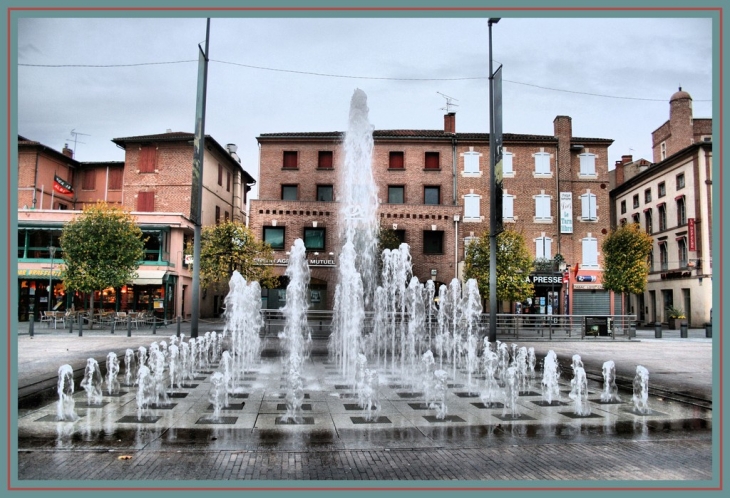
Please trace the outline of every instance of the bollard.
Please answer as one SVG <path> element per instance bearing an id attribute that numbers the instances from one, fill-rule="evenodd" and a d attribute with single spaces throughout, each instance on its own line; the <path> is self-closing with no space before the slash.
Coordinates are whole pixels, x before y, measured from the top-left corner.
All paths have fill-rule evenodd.
<path id="1" fill-rule="evenodd" d="M 181 317 L 182 316 L 178 315 L 176 320 L 177 324 L 176 335 L 178 338 L 181 336 Z"/>
<path id="2" fill-rule="evenodd" d="M 687 322 L 682 322 L 680 325 L 680 338 L 688 338 L 688 326 Z"/>
<path id="3" fill-rule="evenodd" d="M 115 329 L 116 321 L 112 321 L 111 324 L 110 329 L 110 333 L 113 335 L 115 333 Z"/>
<path id="4" fill-rule="evenodd" d="M 661 322 L 655 322 L 654 326 L 655 328 L 655 338 L 662 338 L 662 326 Z"/>
<path id="5" fill-rule="evenodd" d="M 69 334 L 73 334 L 74 323 L 74 319 L 72 317 L 69 322 Z"/>
<path id="6" fill-rule="evenodd" d="M 79 327 L 79 337 L 82 337 L 83 331 L 83 316 L 82 318 L 80 314 L 78 323 Z"/>
<path id="7" fill-rule="evenodd" d="M 131 337 L 131 315 L 128 314 L 126 317 L 127 321 L 126 326 L 127 324 L 127 337 Z"/>
<path id="8" fill-rule="evenodd" d="M 32 339 L 34 336 L 34 315 L 32 314 L 30 314 L 29 319 L 29 334 Z"/>
<path id="9" fill-rule="evenodd" d="M 705 324 L 705 330 L 706 338 L 712 338 L 712 324 L 713 323 L 709 322 Z"/>
<path id="10" fill-rule="evenodd" d="M 157 319 L 156 321 L 156 316 L 153 315 L 153 319 L 152 334 L 155 335 L 156 333 L 156 325 Z"/>

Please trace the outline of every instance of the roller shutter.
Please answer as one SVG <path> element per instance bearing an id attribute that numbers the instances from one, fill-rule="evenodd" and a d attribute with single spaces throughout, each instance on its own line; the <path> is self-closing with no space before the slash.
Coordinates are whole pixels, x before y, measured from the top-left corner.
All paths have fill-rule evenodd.
<path id="1" fill-rule="evenodd" d="M 609 292 L 605 290 L 574 290 L 572 295 L 573 303 L 573 315 L 611 315 Z"/>

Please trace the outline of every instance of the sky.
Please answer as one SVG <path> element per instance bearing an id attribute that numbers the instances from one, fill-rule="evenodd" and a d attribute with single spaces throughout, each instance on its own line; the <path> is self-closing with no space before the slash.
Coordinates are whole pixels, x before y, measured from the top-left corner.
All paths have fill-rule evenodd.
<path id="1" fill-rule="evenodd" d="M 258 134 L 277 132 L 346 131 L 351 96 L 358 87 L 368 96 L 369 118 L 375 129 L 442 129 L 448 96 L 456 113 L 456 132 L 489 132 L 489 46 L 487 18 L 215 18 L 211 19 L 205 132 L 222 145 L 236 143 L 244 168 L 258 179 Z M 608 158 L 610 168 L 625 154 L 652 160 L 651 133 L 669 119 L 669 97 L 681 87 L 693 97 L 694 118 L 710 118 L 713 110 L 713 39 L 711 18 L 527 18 L 505 17 L 492 27 L 494 69 L 503 64 L 503 132 L 553 136 L 553 121 L 558 114 L 572 117 L 573 136 L 614 139 Z M 17 43 L 17 133 L 60 151 L 67 143 L 79 161 L 123 161 L 125 152 L 110 141 L 115 138 L 177 131 L 194 133 L 199 44 L 205 45 L 206 18 L 47 18 L 20 18 Z"/>

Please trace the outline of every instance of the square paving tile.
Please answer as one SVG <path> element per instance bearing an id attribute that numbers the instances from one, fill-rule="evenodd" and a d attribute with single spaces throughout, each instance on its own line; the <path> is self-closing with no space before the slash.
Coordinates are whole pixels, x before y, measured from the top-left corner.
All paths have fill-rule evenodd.
<path id="1" fill-rule="evenodd" d="M 121 418 L 116 421 L 118 423 L 128 423 L 141 424 L 139 423 L 148 424 L 154 424 L 162 418 L 161 416 L 151 416 L 147 415 L 147 416 L 138 417 L 135 415 L 129 415 Z"/>
<path id="2" fill-rule="evenodd" d="M 422 417 L 428 421 L 428 422 L 433 423 L 452 423 L 454 422 L 459 423 L 463 423 L 466 421 L 460 417 L 456 415 L 446 415 L 444 418 L 440 419 L 436 416 L 427 416 Z"/>
<path id="3" fill-rule="evenodd" d="M 354 425 L 355 424 L 392 424 L 391 420 L 385 416 L 373 417 L 370 421 L 363 417 L 350 417 Z"/>
<path id="4" fill-rule="evenodd" d="M 71 423 L 73 421 L 67 420 L 58 420 L 58 419 L 56 414 L 49 414 L 35 420 L 35 422 L 67 422 Z M 83 418 L 83 415 L 78 415 L 78 418 Z"/>
<path id="5" fill-rule="evenodd" d="M 493 414 L 493 416 L 505 422 L 509 422 L 532 421 L 536 419 L 527 415 L 522 414 L 518 414 L 518 416 L 514 417 L 510 414 L 506 415 L 498 414 Z"/>
<path id="6" fill-rule="evenodd" d="M 603 418 L 603 416 L 595 413 L 591 413 L 587 415 L 580 415 L 573 412 L 557 412 L 561 415 L 574 419 L 578 419 L 599 418 Z"/>
<path id="7" fill-rule="evenodd" d="M 235 424 L 238 418 L 236 417 L 202 417 L 196 421 L 196 424 L 213 424 L 217 425 L 222 424 L 227 425 L 231 425 Z"/>
<path id="8" fill-rule="evenodd" d="M 238 410 L 242 410 L 245 404 L 245 403 L 241 402 L 243 403 L 229 403 L 227 407 L 223 406 L 219 409 L 222 411 Z M 210 403 L 206 409 L 206 411 L 211 412 L 209 411 L 214 411 L 214 405 Z"/>
<path id="9" fill-rule="evenodd" d="M 504 404 L 499 402 L 491 402 L 487 404 L 486 404 L 482 402 L 477 402 L 475 403 L 471 403 L 471 405 L 477 408 L 482 409 L 495 409 L 499 408 L 500 409 L 504 408 Z"/>

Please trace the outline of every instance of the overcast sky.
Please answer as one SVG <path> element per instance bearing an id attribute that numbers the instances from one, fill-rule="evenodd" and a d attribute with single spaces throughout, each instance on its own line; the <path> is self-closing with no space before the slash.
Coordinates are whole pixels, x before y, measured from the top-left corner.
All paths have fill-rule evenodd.
<path id="1" fill-rule="evenodd" d="M 236 143 L 245 168 L 258 179 L 258 134 L 274 132 L 346 131 L 350 98 L 357 87 L 367 93 L 371 123 L 378 129 L 442 129 L 446 100 L 439 92 L 454 98 L 457 132 L 488 132 L 488 30 L 485 18 L 329 19 L 280 19 L 212 18 L 210 37 L 206 132 L 221 144 Z M 608 153 L 611 167 L 624 153 L 651 160 L 651 133 L 669 118 L 669 98 L 680 86 L 694 98 L 694 117 L 713 117 L 712 23 L 709 18 L 562 19 L 558 18 L 504 18 L 493 27 L 494 60 L 503 65 L 504 133 L 552 135 L 555 116 L 571 116 L 574 136 L 614 139 Z M 75 158 L 80 161 L 124 160 L 124 152 L 111 142 L 112 138 L 177 131 L 194 132 L 198 44 L 205 41 L 206 19 L 141 18 L 81 19 L 25 18 L 18 22 L 18 133 L 60 151 L 66 142 L 74 149 L 72 130 L 78 131 Z M 70 67 L 36 67 L 30 65 L 66 65 Z"/>

